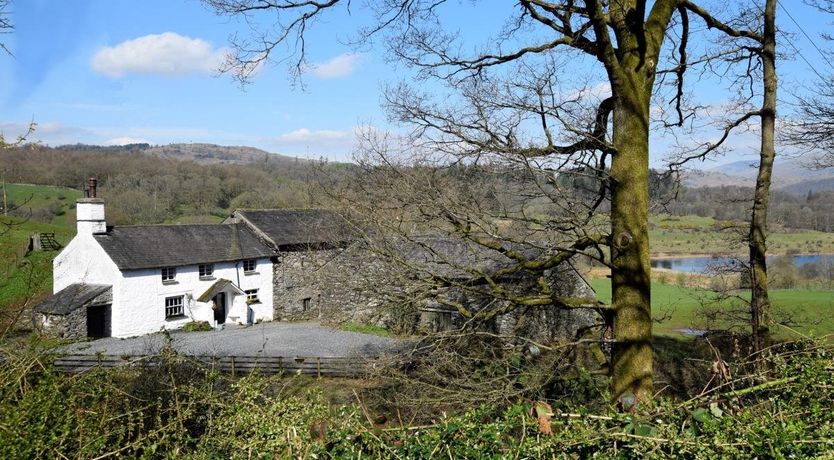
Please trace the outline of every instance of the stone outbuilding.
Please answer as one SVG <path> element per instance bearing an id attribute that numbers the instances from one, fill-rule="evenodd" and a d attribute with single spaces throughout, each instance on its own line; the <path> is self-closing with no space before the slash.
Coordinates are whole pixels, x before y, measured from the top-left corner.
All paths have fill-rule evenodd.
<path id="1" fill-rule="evenodd" d="M 42 315 L 42 325 L 56 333 L 60 338 L 104 337 L 110 336 L 111 330 L 110 311 L 112 304 L 112 285 L 84 284 L 77 283 L 68 286 L 38 305 L 35 309 L 36 314 Z"/>

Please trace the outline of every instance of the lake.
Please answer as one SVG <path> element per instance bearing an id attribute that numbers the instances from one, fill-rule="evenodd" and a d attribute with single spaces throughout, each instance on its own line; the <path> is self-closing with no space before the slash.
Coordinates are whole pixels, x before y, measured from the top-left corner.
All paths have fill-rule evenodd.
<path id="1" fill-rule="evenodd" d="M 737 259 L 731 257 L 721 256 L 703 256 L 699 257 L 674 258 L 654 259 L 651 260 L 651 267 L 656 268 L 669 269 L 683 272 L 696 273 L 706 273 L 718 267 L 731 267 L 738 264 Z M 794 264 L 798 267 L 811 263 L 815 263 L 834 264 L 834 255 L 830 254 L 824 255 L 800 255 L 792 256 Z M 768 256 L 768 262 L 772 262 L 775 256 Z"/>

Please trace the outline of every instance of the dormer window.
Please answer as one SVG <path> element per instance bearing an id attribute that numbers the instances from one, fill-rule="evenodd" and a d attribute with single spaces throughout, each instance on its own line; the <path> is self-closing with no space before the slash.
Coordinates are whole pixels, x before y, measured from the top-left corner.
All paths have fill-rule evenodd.
<path id="1" fill-rule="evenodd" d="M 243 268 L 244 272 L 249 273 L 254 273 L 256 269 L 257 264 L 255 259 L 251 259 L 247 260 L 243 260 Z"/>
<path id="2" fill-rule="evenodd" d="M 175 283 L 176 271 L 176 267 L 163 267 L 161 270 L 161 276 L 163 284 L 168 284 Z"/>
<path id="3" fill-rule="evenodd" d="M 213 264 L 199 264 L 198 268 L 199 274 L 200 279 L 214 279 L 213 274 L 214 269 Z"/>

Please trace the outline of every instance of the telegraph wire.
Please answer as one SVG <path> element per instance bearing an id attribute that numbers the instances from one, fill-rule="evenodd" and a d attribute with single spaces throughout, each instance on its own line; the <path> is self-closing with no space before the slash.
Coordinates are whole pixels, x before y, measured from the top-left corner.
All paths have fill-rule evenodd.
<path id="1" fill-rule="evenodd" d="M 817 51 L 831 68 L 834 70 L 834 65 L 827 55 L 823 51 L 811 37 L 798 22 L 784 5 L 782 1 L 777 0 L 777 3 L 801 32 Z"/>

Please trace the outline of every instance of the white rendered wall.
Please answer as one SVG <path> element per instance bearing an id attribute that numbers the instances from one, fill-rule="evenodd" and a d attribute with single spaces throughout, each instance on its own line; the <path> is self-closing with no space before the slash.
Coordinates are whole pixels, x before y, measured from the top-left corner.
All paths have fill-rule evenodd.
<path id="1" fill-rule="evenodd" d="M 114 305 L 117 301 L 117 291 L 116 287 L 122 275 L 115 264 L 90 233 L 75 236 L 70 242 L 56 257 L 53 261 L 53 294 L 74 283 L 99 284 L 106 284 L 113 285 Z"/>
<path id="2" fill-rule="evenodd" d="M 273 308 L 272 264 L 268 258 L 257 259 L 257 268 L 254 274 L 245 274 L 241 262 L 223 262 L 214 264 L 213 280 L 199 279 L 198 265 L 180 266 L 176 267 L 175 283 L 163 284 L 159 268 L 126 271 L 118 292 L 119 304 L 115 303 L 116 291 L 114 295 L 111 329 L 113 337 L 127 337 L 180 328 L 185 324 L 192 321 L 207 321 L 214 324 L 214 314 L 210 303 L 197 302 L 196 298 L 200 296 L 219 279 L 226 279 L 239 286 L 241 290 L 258 289 L 260 303 L 250 305 L 253 311 L 254 321 L 268 321 L 273 319 Z M 226 323 L 247 323 L 247 307 L 244 295 L 231 295 L 227 293 Z M 165 297 L 184 296 L 185 317 L 165 320 Z"/>

